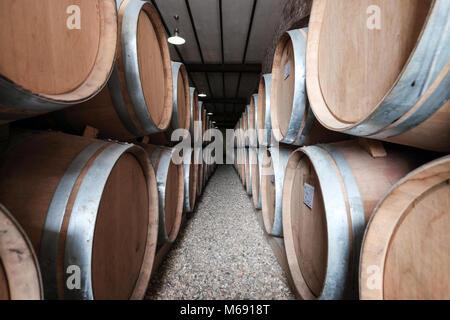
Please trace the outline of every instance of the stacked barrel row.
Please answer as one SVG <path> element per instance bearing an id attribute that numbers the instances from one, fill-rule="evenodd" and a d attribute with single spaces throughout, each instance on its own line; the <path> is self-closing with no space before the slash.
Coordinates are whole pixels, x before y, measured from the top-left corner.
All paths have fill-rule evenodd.
<path id="1" fill-rule="evenodd" d="M 274 56 L 272 73 L 261 76 L 258 93 L 251 97 L 250 102 L 235 128 L 235 167 L 256 208 L 261 209 L 265 230 L 270 236 L 283 237 L 293 290 L 300 299 L 450 299 L 450 279 L 447 271 L 450 266 L 450 213 L 448 202 L 450 195 L 450 74 L 450 37 L 447 31 L 450 8 L 448 1 L 411 1 L 407 9 L 398 1 L 387 2 L 378 1 L 369 11 L 365 1 L 350 1 L 314 0 L 308 28 L 287 31 L 280 39 Z M 380 15 L 381 27 L 377 27 L 377 11 Z"/>
<path id="2" fill-rule="evenodd" d="M 191 212 L 214 167 L 210 155 L 203 155 L 203 134 L 209 123 L 204 109 L 199 106 L 196 89 L 190 88 L 185 65 L 171 61 L 165 31 L 157 11 L 150 2 L 137 0 L 76 1 L 60 0 L 25 1 L 5 0 L 0 3 L 0 117 L 3 131 L 0 167 L 0 299 L 142 299 L 146 292 L 157 249 L 176 240 L 184 213 Z M 184 129 L 178 138 L 195 137 L 201 143 L 195 149 L 190 141 L 185 149 L 176 148 L 170 137 L 178 129 Z"/>

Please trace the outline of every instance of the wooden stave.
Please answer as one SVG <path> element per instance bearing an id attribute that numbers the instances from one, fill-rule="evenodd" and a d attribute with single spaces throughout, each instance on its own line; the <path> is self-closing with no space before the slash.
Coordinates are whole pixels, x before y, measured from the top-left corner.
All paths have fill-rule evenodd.
<path id="1" fill-rule="evenodd" d="M 334 117 L 321 94 L 317 61 L 317 55 L 320 39 L 322 16 L 326 6 L 326 0 L 315 1 L 312 10 L 310 24 L 310 30 L 307 49 L 307 90 L 312 109 L 318 121 L 327 129 L 357 136 L 382 140 L 434 151 L 443 152 L 450 152 L 450 144 L 444 142 L 437 144 L 429 138 L 421 139 L 421 130 L 414 130 L 423 125 L 429 129 L 434 127 L 432 119 L 435 115 L 440 114 L 447 119 L 450 112 L 450 93 L 447 89 L 450 85 L 449 63 L 450 55 L 444 50 L 436 50 L 440 47 L 448 47 L 450 41 L 449 36 L 439 44 L 437 37 L 442 34 L 442 30 L 450 10 L 449 4 L 445 1 L 440 0 L 434 1 L 425 25 L 415 47 L 411 53 L 408 61 L 391 89 L 387 92 L 385 97 L 366 118 L 356 123 L 346 123 Z M 435 69 L 422 71 L 424 65 L 430 65 L 431 61 L 441 66 L 443 70 L 439 75 Z M 447 131 L 436 132 L 434 136 L 450 136 L 450 130 L 442 129 Z M 428 78 L 434 72 L 435 81 L 431 83 Z M 433 86 L 437 89 L 430 93 Z M 422 88 L 427 87 L 428 92 Z M 419 90 L 426 93 L 422 95 Z"/>
<path id="2" fill-rule="evenodd" d="M 52 182 L 51 187 L 54 191 L 44 197 L 48 199 L 48 204 L 42 211 L 42 223 L 38 227 L 42 233 L 38 242 L 31 240 L 38 254 L 44 285 L 45 299 L 96 299 L 90 272 L 93 258 L 94 233 L 96 228 L 96 210 L 86 210 L 90 206 L 100 206 L 102 197 L 94 195 L 96 192 L 101 194 L 115 165 L 121 156 L 127 153 L 131 154 L 138 160 L 142 170 L 146 176 L 149 203 L 147 239 L 139 275 L 129 299 L 142 299 L 145 293 L 150 276 L 150 272 L 156 249 L 157 219 L 157 204 L 155 195 L 156 187 L 156 182 L 153 169 L 142 149 L 132 144 L 120 144 L 50 132 L 44 133 L 35 132 L 31 133 L 27 132 L 20 136 L 15 136 L 7 152 L 3 157 L 7 157 L 15 149 L 21 150 L 32 142 L 40 144 L 52 142 L 51 146 L 59 139 L 71 140 L 75 144 L 72 158 L 65 157 L 62 165 L 68 164 L 60 179 Z M 65 270 L 71 265 L 81 266 L 81 290 L 70 290 L 64 284 L 66 280 L 61 278 L 64 274 L 64 270 L 59 273 L 57 266 L 56 249 L 61 236 L 57 231 L 68 233 L 65 248 L 63 263 Z M 66 214 L 69 198 L 75 195 L 75 199 L 69 212 L 70 218 L 66 231 L 61 221 L 66 218 Z M 23 211 L 21 217 L 15 217 L 24 223 L 25 231 L 35 227 L 24 220 Z M 13 203 L 16 208 L 18 202 L 7 195 L 2 199 L 8 203 Z M 87 211 L 95 215 L 89 219 L 84 219 Z M 79 190 L 75 185 L 81 178 Z M 84 200 L 90 198 L 88 206 Z M 85 175 L 78 177 L 85 170 Z M 22 207 L 21 211 L 28 210 Z"/>
<path id="3" fill-rule="evenodd" d="M 374 268 L 379 272 L 379 278 L 384 280 L 384 276 L 386 257 L 391 241 L 396 229 L 404 220 L 404 216 L 411 207 L 415 205 L 416 201 L 435 187 L 447 181 L 447 185 L 450 178 L 449 162 L 450 158 L 448 155 L 425 164 L 410 173 L 393 185 L 379 201 L 372 214 L 365 230 L 363 241 L 361 248 L 359 275 L 359 285 L 360 299 L 365 300 L 385 300 L 383 286 L 384 281 L 380 284 L 380 288 L 375 286 L 370 288 L 364 284 L 369 283 L 371 276 L 375 273 L 367 272 Z M 421 180 L 420 185 L 416 184 L 414 189 L 409 189 L 408 184 Z M 389 203 L 390 205 L 397 210 L 389 209 Z"/>
<path id="4" fill-rule="evenodd" d="M 90 99 L 99 93 L 106 84 L 112 72 L 113 67 L 116 54 L 118 40 L 117 11 L 113 0 L 102 1 L 101 13 L 103 22 L 101 28 L 103 34 L 101 43 L 99 46 L 99 52 L 96 62 L 97 67 L 93 69 L 85 82 L 81 84 L 71 92 L 56 95 L 35 93 L 30 91 L 0 75 L 0 123 L 5 123 L 59 110 L 81 103 Z M 98 64 L 105 64 L 105 70 L 99 70 Z M 109 45 L 108 41 L 113 41 Z"/>
<path id="5" fill-rule="evenodd" d="M 369 207 L 361 195 L 357 176 L 352 172 L 351 164 L 340 150 L 340 145 L 351 144 L 351 141 L 346 142 L 305 147 L 298 149 L 291 154 L 286 172 L 286 178 L 283 190 L 283 225 L 285 245 L 289 268 L 294 282 L 294 289 L 297 296 L 303 299 L 319 299 L 323 300 L 352 299 L 357 299 L 358 268 L 360 248 L 366 225 L 370 212 L 364 207 Z M 290 209 L 290 194 L 292 186 L 290 182 L 296 170 L 289 169 L 300 153 L 307 157 L 317 173 L 319 181 L 326 181 L 326 187 L 320 182 L 320 189 L 323 196 L 325 207 L 328 248 L 327 267 L 325 281 L 320 295 L 316 296 L 307 285 L 300 268 L 299 258 L 296 254 L 293 233 L 292 235 L 290 217 L 294 214 Z M 404 162 L 414 168 L 424 159 L 412 160 L 406 160 L 412 151 L 397 151 L 393 149 L 394 154 L 402 154 Z M 411 168 L 407 169 L 404 163 L 403 174 L 407 173 Z M 334 212 L 346 212 L 346 215 L 335 215 Z M 361 154 L 367 152 L 361 149 Z M 348 204 L 350 211 L 346 210 Z M 349 223 L 352 227 L 349 231 Z"/>
<path id="6" fill-rule="evenodd" d="M 4 206 L 0 204 L 0 240 L 2 244 L 0 247 L 0 266 L 5 273 L 7 296 L 7 300 L 40 300 L 44 299 L 44 292 L 41 273 L 38 260 L 32 245 L 25 232 L 13 216 L 8 211 Z M 11 254 L 17 252 L 19 254 Z"/>

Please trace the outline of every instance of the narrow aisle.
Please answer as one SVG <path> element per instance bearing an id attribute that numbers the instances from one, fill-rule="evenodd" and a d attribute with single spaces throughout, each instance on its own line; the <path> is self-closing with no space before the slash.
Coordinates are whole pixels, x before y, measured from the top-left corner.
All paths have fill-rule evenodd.
<path id="1" fill-rule="evenodd" d="M 147 298 L 152 299 L 295 299 L 288 287 L 287 280 L 260 228 L 251 200 L 246 194 L 236 173 L 231 165 L 220 166 L 208 184 L 195 212 L 182 231 L 177 242 L 167 256 L 159 271 L 151 282 Z"/>

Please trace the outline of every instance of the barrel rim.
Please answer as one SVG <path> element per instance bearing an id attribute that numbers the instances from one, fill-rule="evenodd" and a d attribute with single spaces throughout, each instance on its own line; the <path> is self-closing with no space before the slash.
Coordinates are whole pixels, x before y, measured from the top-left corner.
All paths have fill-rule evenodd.
<path id="1" fill-rule="evenodd" d="M 191 102 L 189 82 L 186 68 L 183 63 L 171 61 L 172 75 L 172 80 L 173 92 L 177 94 L 172 95 L 172 110 L 171 124 L 173 129 L 182 129 L 189 130 L 191 127 L 191 116 L 189 115 L 191 108 Z M 182 88 L 178 88 L 178 80 L 181 75 L 184 81 L 185 103 L 186 112 L 185 116 L 184 123 L 179 123 L 184 119 L 180 119 L 180 113 L 178 109 L 178 90 Z"/>
<path id="2" fill-rule="evenodd" d="M 309 26 L 310 30 L 306 58 L 307 67 L 306 78 L 308 97 L 315 116 L 322 126 L 330 130 L 341 132 L 358 136 L 377 137 L 394 137 L 409 130 L 408 120 L 417 121 L 414 117 L 404 117 L 411 109 L 415 108 L 418 101 L 421 97 L 420 93 L 426 85 L 430 85 L 428 77 L 417 77 L 418 71 L 427 74 L 432 72 L 431 68 L 423 72 L 419 67 L 424 65 L 422 59 L 447 61 L 448 57 L 445 52 L 434 55 L 441 44 L 431 40 L 443 34 L 440 28 L 450 12 L 450 4 L 444 0 L 434 0 L 416 44 L 398 77 L 379 104 L 375 106 L 370 114 L 364 119 L 355 123 L 346 123 L 334 117 L 322 95 L 319 77 L 318 57 L 320 38 L 322 27 L 321 20 L 326 8 L 327 0 L 319 0 L 314 2 L 312 9 Z M 415 112 L 415 116 L 425 121 L 440 108 L 433 100 L 430 107 L 425 110 Z M 388 127 L 387 133 L 382 132 Z M 411 101 L 410 105 L 404 101 Z"/>
<path id="3" fill-rule="evenodd" d="M 110 144 L 97 157 L 87 171 L 77 193 L 71 212 L 67 235 L 64 258 L 64 265 L 66 269 L 71 265 L 80 266 L 82 277 L 81 290 L 69 290 L 65 287 L 65 296 L 70 299 L 94 299 L 91 269 L 95 229 L 95 224 L 101 197 L 97 197 L 95 201 L 85 201 L 91 198 L 94 193 L 101 195 L 111 172 L 117 162 L 123 154 L 128 153 L 133 154 L 141 166 L 147 182 L 149 205 L 149 226 L 147 234 L 146 247 L 141 268 L 130 299 L 140 299 L 144 296 L 150 277 L 150 271 L 154 260 L 156 249 L 156 228 L 158 216 L 157 212 L 156 199 L 152 185 L 156 188 L 156 182 L 152 168 L 145 152 L 142 148 L 131 144 Z M 91 212 L 93 219 L 86 219 L 91 216 L 86 207 L 90 207 L 95 210 Z M 98 175 L 103 168 L 103 175 Z"/>
<path id="4" fill-rule="evenodd" d="M 312 125 L 313 119 L 310 112 L 306 113 L 309 105 L 306 90 L 306 59 L 305 59 L 308 36 L 308 28 L 302 28 L 286 31 L 280 38 L 275 52 L 272 70 L 272 79 L 270 96 L 271 102 L 271 108 L 272 134 L 277 141 L 288 144 L 301 145 L 306 138 Z M 294 70 L 295 76 L 294 90 L 292 104 L 291 116 L 285 134 L 280 128 L 280 124 L 278 114 L 279 108 L 275 102 L 278 97 L 278 93 L 276 89 L 276 85 L 279 81 L 278 74 L 275 69 L 280 67 L 279 64 L 281 61 L 281 53 L 288 41 L 292 42 L 293 50 L 293 57 L 295 66 Z"/>
<path id="5" fill-rule="evenodd" d="M 110 93 L 114 108 L 126 129 L 132 134 L 138 137 L 161 132 L 167 129 L 170 123 L 172 115 L 172 98 L 173 94 L 172 73 L 169 51 L 160 17 L 155 7 L 148 2 L 133 0 L 118 2 L 119 10 L 119 33 L 121 42 L 118 49 L 117 59 L 110 79 L 108 83 L 110 89 Z M 148 17 L 155 31 L 162 52 L 165 76 L 164 80 L 166 89 L 163 108 L 163 113 L 158 123 L 154 120 L 149 108 L 142 85 L 138 49 L 138 32 L 139 14 L 143 11 Z"/>
<path id="6" fill-rule="evenodd" d="M 85 81 L 76 88 L 70 92 L 55 95 L 34 93 L 2 76 L 0 76 L 0 104 L 9 107 L 14 106 L 16 110 L 42 113 L 56 111 L 66 107 L 84 102 L 90 99 L 101 91 L 106 85 L 111 75 L 113 68 L 117 51 L 118 41 L 118 27 L 117 23 L 118 15 L 114 0 L 107 0 L 103 1 L 99 1 L 99 9 L 101 24 L 100 34 L 101 33 L 95 67 L 91 71 Z M 26 117 L 22 115 L 16 115 L 18 119 Z"/>
<path id="7" fill-rule="evenodd" d="M 382 300 L 384 297 L 383 286 L 369 289 L 362 283 L 368 283 L 370 275 L 363 271 L 372 266 L 376 266 L 380 272 L 380 279 L 384 279 L 383 274 L 387 254 L 391 241 L 393 235 L 399 223 L 414 204 L 416 200 L 420 198 L 430 190 L 436 186 L 450 179 L 450 172 L 449 168 L 450 160 L 450 156 L 448 155 L 425 164 L 411 172 L 401 179 L 390 188 L 380 200 L 374 209 L 365 231 L 361 249 L 359 275 L 360 279 L 359 284 L 360 299 L 365 300 Z M 406 192 L 401 193 L 403 197 L 407 196 L 407 200 L 400 203 L 396 201 L 395 197 L 391 198 L 393 193 L 407 187 L 408 181 L 420 179 L 422 183 L 415 185 L 421 189 L 417 190 L 413 194 Z M 393 200 L 396 204 L 397 211 L 383 211 L 384 206 L 388 206 Z M 427 175 L 427 170 L 432 170 L 432 176 Z M 374 246 L 370 250 L 366 249 L 369 245 Z M 428 179 L 422 179 L 422 176 L 431 177 Z M 377 235 L 373 234 L 376 229 Z M 397 207 L 401 203 L 401 208 Z"/>
<path id="8" fill-rule="evenodd" d="M 284 238 L 289 268 L 291 272 L 297 274 L 297 277 L 293 276 L 296 291 L 302 298 L 309 299 L 342 299 L 344 296 L 345 285 L 347 282 L 347 273 L 349 269 L 348 252 L 350 252 L 350 239 L 348 227 L 347 207 L 342 187 L 344 187 L 334 167 L 331 159 L 326 150 L 318 146 L 301 147 L 292 153 L 288 163 L 301 153 L 308 157 L 317 175 L 325 209 L 328 247 L 327 252 L 327 267 L 323 286 L 321 294 L 317 296 L 311 291 L 303 277 L 295 250 L 294 237 L 289 227 L 284 230 Z M 290 208 L 286 204 L 290 185 L 286 184 L 283 188 L 283 226 L 289 226 L 289 219 L 291 215 Z M 287 174 L 291 175 L 294 173 L 287 169 Z M 326 181 L 326 189 L 324 186 Z"/>
<path id="9" fill-rule="evenodd" d="M 14 229 L 13 232 L 5 232 L 1 237 L 15 237 L 17 241 L 22 242 L 22 246 L 28 249 L 29 257 L 22 255 L 18 257 L 13 249 L 17 250 L 17 248 L 10 248 L 11 243 L 7 240 L 0 248 L 0 261 L 6 274 L 8 283 L 14 282 L 15 284 L 12 291 L 9 287 L 9 295 L 11 300 L 21 300 L 25 299 L 40 300 L 44 299 L 44 290 L 40 267 L 37 257 L 32 244 L 24 230 L 14 217 L 3 204 L 0 204 L 0 215 L 3 215 Z M 13 258 L 17 258 L 21 264 L 27 264 L 24 266 L 28 271 L 32 271 L 37 281 L 37 287 L 33 287 L 32 281 L 25 281 L 24 276 L 27 272 L 16 274 L 16 272 L 11 273 L 7 265 L 4 263 L 5 255 Z"/>
<path id="10" fill-rule="evenodd" d="M 262 113 L 263 111 L 260 105 L 260 102 L 263 101 L 263 97 L 259 97 L 262 90 L 262 86 L 264 86 L 265 95 L 264 98 L 265 103 L 264 116 L 264 122 L 258 122 L 258 139 L 260 145 L 266 146 L 270 143 L 272 127 L 271 128 L 270 103 L 270 95 L 272 74 L 268 73 L 261 76 L 260 81 L 258 88 L 258 113 Z"/>

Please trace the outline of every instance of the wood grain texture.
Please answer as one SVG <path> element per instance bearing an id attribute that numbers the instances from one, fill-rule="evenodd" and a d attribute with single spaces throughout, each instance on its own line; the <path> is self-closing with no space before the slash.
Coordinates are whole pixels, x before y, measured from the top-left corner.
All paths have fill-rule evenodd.
<path id="1" fill-rule="evenodd" d="M 352 267 L 358 257 L 359 252 L 352 252 L 354 245 L 359 246 L 362 239 L 354 238 L 354 234 L 361 234 L 377 203 L 392 186 L 402 177 L 425 162 L 427 158 L 415 150 L 401 147 L 395 147 L 390 145 L 386 148 L 387 156 L 380 158 L 374 158 L 355 141 L 345 141 L 328 145 L 342 156 L 350 172 L 342 172 L 336 159 L 325 147 L 312 147 L 322 149 L 330 163 L 315 162 L 309 157 L 305 148 L 298 149 L 291 155 L 286 169 L 283 190 L 283 228 L 285 243 L 289 265 L 299 297 L 303 299 L 320 299 L 328 273 L 328 256 L 336 254 L 329 251 L 328 243 L 331 236 L 328 232 L 335 232 L 327 220 L 327 216 L 342 215 L 348 221 L 349 250 L 346 254 L 349 264 L 348 268 L 342 276 L 345 280 L 342 298 L 357 298 L 357 292 L 355 280 L 357 270 Z M 333 204 L 338 200 L 324 197 L 328 181 L 318 177 L 325 177 L 324 170 L 330 170 L 335 173 L 340 189 L 333 197 L 342 198 L 345 203 L 346 212 L 335 211 L 327 211 L 327 208 L 335 208 Z M 355 199 L 349 198 L 349 187 L 358 189 L 358 200 L 361 204 L 363 225 L 358 227 L 352 223 L 355 207 Z M 304 202 L 304 190 L 305 184 L 311 185 L 314 189 L 312 209 Z M 352 176 L 353 183 L 346 179 Z"/>
<path id="2" fill-rule="evenodd" d="M 450 225 L 449 203 L 450 195 L 450 160 L 447 156 L 426 164 L 411 173 L 397 183 L 379 202 L 369 223 L 362 247 L 360 271 L 360 299 L 385 299 L 390 300 L 419 299 L 450 299 L 450 281 L 448 273 L 450 262 L 449 258 L 450 244 L 448 229 Z"/>
<path id="3" fill-rule="evenodd" d="M 3 205 L 0 205 L 0 300 L 39 300 L 44 298 L 41 276 L 38 261 L 35 255 L 32 245 L 21 227 L 18 223 Z"/>
<path id="4" fill-rule="evenodd" d="M 126 28 L 130 28 L 125 21 L 127 8 L 130 4 L 134 4 L 139 0 L 125 0 L 121 5 L 118 12 L 119 32 L 120 45 L 118 47 L 116 63 L 117 73 L 112 75 L 117 83 L 123 100 L 124 108 L 137 132 L 130 132 L 122 119 L 114 108 L 118 108 L 111 96 L 119 92 L 112 92 L 111 86 L 112 80 L 109 80 L 108 86 L 104 87 L 101 93 L 92 100 L 65 110 L 61 112 L 62 116 L 67 124 L 74 130 L 78 131 L 86 125 L 90 125 L 99 129 L 101 137 L 118 139 L 126 141 L 137 137 L 148 135 L 147 129 L 150 121 L 159 130 L 163 131 L 168 128 L 172 115 L 172 102 L 173 92 L 171 64 L 164 28 L 156 9 L 149 3 L 143 4 L 137 20 L 135 39 L 131 38 L 123 39 Z M 134 104 L 131 96 L 137 93 L 131 90 L 137 90 L 143 95 L 144 106 Z M 138 71 L 132 71 L 125 61 L 126 56 L 135 58 L 138 63 Z M 126 51 L 125 41 L 136 41 L 137 52 Z M 136 81 L 140 83 L 142 90 L 132 87 L 127 78 L 131 75 L 137 77 Z M 138 108 L 146 108 L 141 112 L 148 112 L 151 120 L 139 118 Z"/>
<path id="5" fill-rule="evenodd" d="M 55 102 L 76 103 L 85 100 L 94 95 L 101 89 L 108 80 L 114 61 L 117 43 L 117 15 L 114 0 L 101 1 L 79 0 L 75 2 L 67 0 L 58 1 L 52 0 L 45 0 L 37 2 L 32 2 L 24 0 L 16 1 L 5 0 L 0 3 L 0 47 L 9 49 L 0 52 L 0 74 L 9 79 L 15 85 L 24 89 L 33 94 L 42 96 Z M 68 7 L 75 4 L 80 8 L 81 22 L 80 29 L 71 29 L 67 28 L 67 22 L 72 14 L 67 14 Z"/>
<path id="6" fill-rule="evenodd" d="M 150 273 L 156 247 L 157 225 L 157 203 L 155 175 L 143 149 L 130 146 L 137 152 L 126 151 L 111 170 L 101 199 L 92 199 L 100 201 L 94 232 L 92 256 L 92 278 L 94 299 L 138 299 L 143 297 Z M 52 132 L 46 132 L 21 136 L 0 159 L 0 199 L 14 210 L 14 215 L 26 231 L 35 250 L 41 254 L 41 242 L 48 211 L 58 185 L 61 179 L 67 172 L 68 167 L 79 153 L 97 140 Z M 78 176 L 70 194 L 58 238 L 57 268 L 56 275 L 60 298 L 64 298 L 65 275 L 64 260 L 69 225 L 74 204 L 78 197 L 78 193 L 88 170 L 97 158 L 111 143 L 105 143 L 88 161 Z M 71 252 L 76 255 L 81 253 Z"/>
<path id="7" fill-rule="evenodd" d="M 450 105 L 445 87 L 450 69 L 450 61 L 445 62 L 446 56 L 440 48 L 446 45 L 447 38 L 438 34 L 439 30 L 445 29 L 445 20 L 439 14 L 445 6 L 444 2 L 427 0 L 383 1 L 379 0 L 375 1 L 362 0 L 349 2 L 319 0 L 314 2 L 310 22 L 306 57 L 307 61 L 306 75 L 308 96 L 315 115 L 319 122 L 328 129 L 354 135 L 397 143 L 434 151 L 445 152 L 450 151 Z M 380 29 L 372 29 L 367 26 L 378 14 L 369 8 L 379 8 Z"/>

